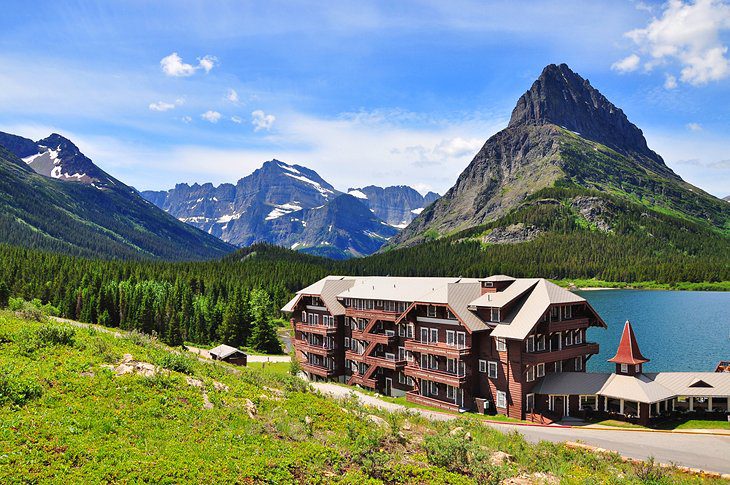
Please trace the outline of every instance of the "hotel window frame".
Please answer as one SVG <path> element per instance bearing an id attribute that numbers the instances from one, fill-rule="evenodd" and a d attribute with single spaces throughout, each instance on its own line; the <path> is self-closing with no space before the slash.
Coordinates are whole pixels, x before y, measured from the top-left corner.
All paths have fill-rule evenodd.
<path id="1" fill-rule="evenodd" d="M 306 311 L 302 311 L 301 314 L 301 321 L 306 324 L 307 322 L 308 324 L 308 316 Z"/>
<path id="2" fill-rule="evenodd" d="M 428 369 L 431 370 L 438 370 L 438 361 L 437 356 L 430 354 L 428 356 Z"/>
<path id="3" fill-rule="evenodd" d="M 466 332 L 461 331 L 457 331 L 456 333 L 456 337 L 455 344 L 458 349 L 462 349 L 466 348 Z M 463 343 L 460 342 L 463 340 Z"/>
<path id="4" fill-rule="evenodd" d="M 499 308 L 492 307 L 491 309 L 490 307 L 490 322 L 493 322 L 498 323 L 501 321 L 500 314 L 501 313 Z"/>
<path id="5" fill-rule="evenodd" d="M 350 347 L 350 338 L 348 337 L 344 337 L 344 345 L 345 349 L 349 349 Z"/>
<path id="6" fill-rule="evenodd" d="M 562 360 L 556 360 L 554 366 L 554 371 L 557 373 L 562 373 L 562 368 L 563 368 L 562 364 L 563 364 Z"/>
<path id="7" fill-rule="evenodd" d="M 457 318 L 455 314 L 450 310 L 452 309 L 447 308 L 446 311 L 446 318 L 449 320 L 457 320 Z"/>
<path id="8" fill-rule="evenodd" d="M 457 360 L 456 358 L 447 358 L 446 363 L 447 361 L 447 366 L 446 371 L 449 373 L 453 374 L 457 374 L 458 365 Z"/>
<path id="9" fill-rule="evenodd" d="M 528 366 L 526 374 L 526 382 L 533 382 L 535 379 L 535 367 L 533 366 Z"/>
<path id="10" fill-rule="evenodd" d="M 596 395 L 579 395 L 579 410 L 583 410 L 584 408 L 584 404 L 588 404 L 590 403 L 585 403 L 583 402 L 588 400 L 584 398 L 591 398 L 593 402 L 591 406 L 590 406 L 592 410 L 597 411 L 598 409 L 598 399 Z"/>
<path id="11" fill-rule="evenodd" d="M 640 373 L 641 371 L 641 364 L 635 364 L 635 371 L 636 373 Z"/>
<path id="12" fill-rule="evenodd" d="M 539 352 L 544 351 L 546 348 L 546 337 L 544 334 L 540 334 L 536 340 L 536 351 Z"/>
<path id="13" fill-rule="evenodd" d="M 507 346 L 506 339 L 502 337 L 495 337 L 495 342 L 496 350 L 499 352 L 506 352 L 507 350 Z"/>
<path id="14" fill-rule="evenodd" d="M 506 409 L 507 407 L 507 395 L 505 391 L 496 390 L 496 394 L 495 405 L 497 408 Z"/>
<path id="15" fill-rule="evenodd" d="M 622 364 L 624 363 L 620 364 L 620 371 L 623 373 L 628 373 L 628 364 Z"/>
<path id="16" fill-rule="evenodd" d="M 451 399 L 455 400 L 456 398 L 456 389 L 454 386 L 448 385 L 446 386 L 447 392 L 447 399 Z"/>
<path id="17" fill-rule="evenodd" d="M 412 323 L 408 323 L 406 326 L 406 338 L 414 339 L 415 331 L 415 325 Z"/>
<path id="18" fill-rule="evenodd" d="M 452 347 L 456 345 L 456 338 L 455 331 L 453 330 L 446 330 L 446 344 Z"/>
<path id="19" fill-rule="evenodd" d="M 557 306 L 552 306 L 550 310 L 550 320 L 553 321 L 559 321 L 560 317 L 560 308 Z"/>
<path id="20" fill-rule="evenodd" d="M 580 357 L 576 357 L 574 361 L 574 367 L 576 371 L 582 371 L 583 369 L 583 358 L 579 356 Z"/>
<path id="21" fill-rule="evenodd" d="M 439 343 L 439 333 L 438 328 L 430 328 L 429 331 L 429 343 Z"/>
<path id="22" fill-rule="evenodd" d="M 403 372 L 398 372 L 398 381 L 400 385 L 407 385 L 407 378 Z"/>
<path id="23" fill-rule="evenodd" d="M 487 360 L 485 359 L 479 359 L 478 362 L 478 371 L 481 373 L 487 373 Z"/>
<path id="24" fill-rule="evenodd" d="M 430 380 L 429 391 L 431 396 L 438 396 L 438 383 L 431 381 Z"/>
<path id="25" fill-rule="evenodd" d="M 488 378 L 494 379 L 498 379 L 498 365 L 497 361 L 488 361 L 487 370 Z"/>
<path id="26" fill-rule="evenodd" d="M 538 363 L 536 367 L 536 377 L 539 378 L 544 377 L 545 375 L 545 364 L 543 363 Z"/>
<path id="27" fill-rule="evenodd" d="M 582 334 L 584 333 L 580 329 L 576 331 L 575 339 L 575 343 L 576 345 L 584 343 L 583 342 L 583 338 Z"/>
<path id="28" fill-rule="evenodd" d="M 437 314 L 437 311 L 436 306 L 432 305 L 428 305 L 427 308 L 427 317 L 432 318 L 436 318 Z"/>
<path id="29" fill-rule="evenodd" d="M 525 411 L 528 412 L 533 412 L 535 407 L 535 394 L 533 393 L 528 393 L 527 395 L 526 393 L 525 406 Z"/>
<path id="30" fill-rule="evenodd" d="M 398 346 L 398 360 L 401 361 L 407 361 L 407 352 L 404 346 Z"/>
<path id="31" fill-rule="evenodd" d="M 402 338 L 404 338 L 406 335 L 406 325 L 404 324 L 398 324 L 398 336 Z"/>
<path id="32" fill-rule="evenodd" d="M 562 313 L 563 311 L 563 320 L 570 320 L 573 318 L 572 313 L 572 305 L 567 305 L 562 307 L 563 308 Z"/>
<path id="33" fill-rule="evenodd" d="M 419 330 L 419 339 L 420 343 L 428 344 L 429 342 L 430 329 L 427 327 L 420 327 Z M 425 339 L 424 337 L 425 334 Z"/>
<path id="34" fill-rule="evenodd" d="M 535 338 L 532 334 L 526 338 L 525 343 L 525 348 L 527 353 L 530 353 L 535 352 Z"/>
<path id="35" fill-rule="evenodd" d="M 493 288 L 494 286 L 492 281 L 483 281 L 482 284 L 483 287 L 486 288 Z"/>
<path id="36" fill-rule="evenodd" d="M 572 346 L 573 344 L 573 332 L 566 332 L 565 341 L 565 345 L 568 346 Z"/>

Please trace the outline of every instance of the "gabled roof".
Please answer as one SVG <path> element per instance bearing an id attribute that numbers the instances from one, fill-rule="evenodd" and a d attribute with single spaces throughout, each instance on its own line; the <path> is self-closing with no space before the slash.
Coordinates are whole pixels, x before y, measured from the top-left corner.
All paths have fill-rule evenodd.
<path id="1" fill-rule="evenodd" d="M 549 373 L 537 384 L 532 392 L 544 395 L 597 395 L 609 379 L 612 374 L 608 373 L 566 372 L 562 373 L 558 372 Z"/>
<path id="2" fill-rule="evenodd" d="M 234 347 L 223 344 L 209 350 L 210 354 L 215 356 L 220 359 L 224 359 L 228 357 L 237 353 L 241 354 L 246 355 L 244 352 Z"/>
<path id="3" fill-rule="evenodd" d="M 513 281 L 517 280 L 516 279 L 516 278 L 506 275 L 493 275 L 488 277 L 480 279 L 480 281 L 502 282 Z"/>
<path id="4" fill-rule="evenodd" d="M 659 373 L 651 373 L 646 375 L 665 387 L 670 389 L 678 395 L 697 396 L 730 396 L 730 373 L 704 372 L 663 372 Z M 697 386 L 702 382 L 712 387 Z"/>
<path id="5" fill-rule="evenodd" d="M 649 376 L 642 374 L 634 376 L 612 374 L 610 378 L 598 393 L 604 396 L 618 399 L 622 399 L 646 403 L 653 403 L 675 397 L 677 393 L 661 384 Z"/>
<path id="6" fill-rule="evenodd" d="M 393 277 L 371 276 L 369 277 L 357 277 L 355 283 L 350 288 L 339 295 L 340 298 L 353 298 L 410 302 L 421 301 L 445 304 L 447 300 L 447 285 L 450 283 L 478 281 L 474 279 L 438 277 Z"/>
<path id="7" fill-rule="evenodd" d="M 284 312 L 292 312 L 302 296 L 320 296 L 331 315 L 345 315 L 345 307 L 337 300 L 337 295 L 346 290 L 354 284 L 356 279 L 354 277 L 338 276 L 328 276 L 297 292 L 296 296 L 285 305 L 281 310 Z"/>
<path id="8" fill-rule="evenodd" d="M 477 282 L 472 282 L 464 283 L 461 282 L 457 283 L 451 283 L 447 285 L 448 299 L 447 304 L 451 310 L 463 323 L 471 332 L 485 330 L 490 327 L 484 322 L 473 312 L 469 308 L 470 302 L 481 293 L 481 285 Z"/>
<path id="9" fill-rule="evenodd" d="M 640 364 L 650 361 L 642 355 L 639 349 L 637 341 L 630 322 L 627 320 L 624 327 L 619 345 L 615 356 L 607 361 L 619 364 L 627 364 L 631 365 Z"/>

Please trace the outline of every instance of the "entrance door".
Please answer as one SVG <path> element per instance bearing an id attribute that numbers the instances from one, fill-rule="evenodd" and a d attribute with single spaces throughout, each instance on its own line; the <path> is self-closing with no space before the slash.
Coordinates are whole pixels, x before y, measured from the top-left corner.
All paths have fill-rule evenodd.
<path id="1" fill-rule="evenodd" d="M 385 395 L 387 396 L 391 396 L 392 392 L 392 378 L 385 378 Z"/>
<path id="2" fill-rule="evenodd" d="M 565 400 L 564 396 L 556 395 L 557 396 L 552 396 L 553 402 L 552 410 L 555 415 L 560 418 L 564 417 L 565 415 L 566 400 Z"/>

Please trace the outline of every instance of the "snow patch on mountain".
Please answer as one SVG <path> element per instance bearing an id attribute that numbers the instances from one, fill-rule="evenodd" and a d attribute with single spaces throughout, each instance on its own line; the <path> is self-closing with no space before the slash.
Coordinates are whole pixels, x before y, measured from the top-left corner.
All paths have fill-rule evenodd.
<path id="1" fill-rule="evenodd" d="M 352 189 L 347 193 L 350 195 L 355 197 L 359 199 L 368 199 L 367 195 L 361 191 L 356 189 Z"/>
<path id="2" fill-rule="evenodd" d="M 295 200 L 294 202 L 276 205 L 274 209 L 266 216 L 265 220 L 272 220 L 295 211 L 301 210 L 303 208 L 297 204 Z"/>
<path id="3" fill-rule="evenodd" d="M 418 208 L 411 210 L 411 214 L 412 213 L 416 215 L 419 215 L 424 209 L 424 207 L 419 207 L 421 208 Z"/>
<path id="4" fill-rule="evenodd" d="M 302 175 L 296 175 L 289 173 L 285 173 L 284 175 L 288 176 L 314 186 L 316 190 L 320 192 L 324 197 L 330 197 L 328 196 L 334 193 L 332 190 L 323 187 L 318 183 Z"/>

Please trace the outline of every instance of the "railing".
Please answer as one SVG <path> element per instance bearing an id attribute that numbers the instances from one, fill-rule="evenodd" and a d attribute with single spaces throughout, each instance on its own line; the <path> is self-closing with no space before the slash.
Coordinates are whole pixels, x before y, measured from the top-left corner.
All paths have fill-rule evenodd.
<path id="1" fill-rule="evenodd" d="M 548 332 L 560 332 L 568 330 L 574 330 L 580 328 L 585 328 L 589 326 L 590 322 L 589 318 L 585 317 L 577 317 L 569 320 L 555 321 L 550 321 L 548 325 Z"/>
<path id="2" fill-rule="evenodd" d="M 394 370 L 401 368 L 406 365 L 406 360 L 396 360 L 394 354 L 389 354 L 393 358 L 389 358 L 386 354 L 386 356 L 372 356 L 374 355 L 365 356 L 364 361 L 368 364 L 372 366 L 377 366 L 389 369 Z"/>
<path id="3" fill-rule="evenodd" d="M 364 340 L 370 342 L 374 342 L 386 344 L 392 343 L 395 339 L 395 335 L 394 333 L 391 335 L 383 333 L 374 333 L 364 332 L 357 329 L 353 328 L 351 333 L 351 337 L 358 340 Z"/>
<path id="4" fill-rule="evenodd" d="M 350 385 L 360 385 L 364 387 L 373 388 L 373 389 L 377 387 L 376 379 L 372 378 L 364 378 L 364 376 L 359 374 L 354 374 L 348 379 L 347 383 Z"/>
<path id="5" fill-rule="evenodd" d="M 406 375 L 415 378 L 423 379 L 456 387 L 459 387 L 466 382 L 466 375 L 461 375 L 440 370 L 432 369 L 425 369 L 412 362 L 406 365 L 404 371 Z"/>
<path id="6" fill-rule="evenodd" d="M 303 332 L 315 333 L 323 335 L 333 334 L 337 332 L 338 327 L 334 326 L 327 326 L 319 324 L 318 325 L 314 325 L 302 322 L 295 322 L 295 330 Z"/>
<path id="7" fill-rule="evenodd" d="M 335 352 L 335 347 L 332 345 L 328 346 L 323 344 L 312 344 L 304 340 L 295 340 L 294 345 L 297 350 L 316 353 L 322 355 L 330 354 Z"/>
<path id="8" fill-rule="evenodd" d="M 331 377 L 337 375 L 338 371 L 335 369 L 331 369 L 306 362 L 300 362 L 300 366 L 302 370 L 322 377 Z"/>
<path id="9" fill-rule="evenodd" d="M 456 358 L 470 354 L 472 348 L 464 346 L 451 345 L 441 342 L 427 343 L 414 340 L 406 340 L 405 345 L 405 349 L 413 352 L 424 353 L 452 358 Z"/>
<path id="10" fill-rule="evenodd" d="M 407 391 L 406 394 L 406 399 L 407 401 L 448 410 L 452 411 L 457 410 L 461 407 L 458 404 L 438 399 L 432 397 L 424 396 L 415 391 Z"/>
<path id="11" fill-rule="evenodd" d="M 536 363 L 546 363 L 578 357 L 579 357 L 589 354 L 595 354 L 599 353 L 599 346 L 597 343 L 587 342 L 583 342 L 585 343 L 564 347 L 560 350 L 522 353 L 522 361 L 529 364 Z"/>

